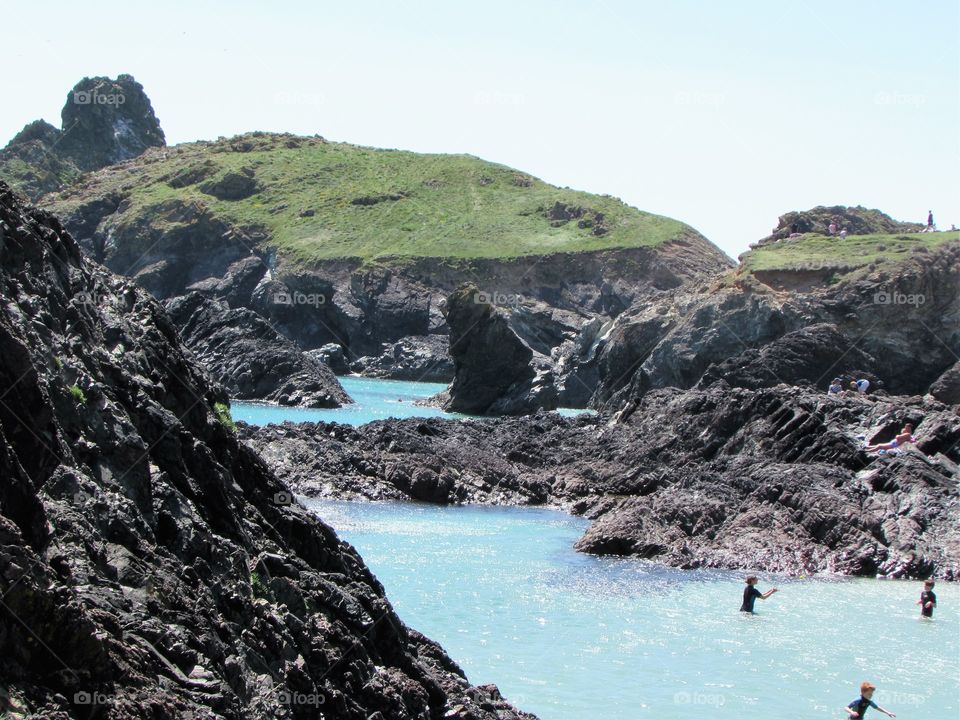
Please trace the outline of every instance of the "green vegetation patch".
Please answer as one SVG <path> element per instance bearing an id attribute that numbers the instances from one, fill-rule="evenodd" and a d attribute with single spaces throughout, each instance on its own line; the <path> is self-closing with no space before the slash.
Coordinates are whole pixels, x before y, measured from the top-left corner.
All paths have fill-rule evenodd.
<path id="1" fill-rule="evenodd" d="M 741 272 L 814 271 L 832 272 L 841 275 L 852 273 L 864 268 L 881 269 L 901 263 L 919 253 L 930 252 L 948 243 L 960 242 L 960 232 L 938 232 L 934 233 L 917 233 L 849 236 L 844 239 L 819 235 L 807 235 L 762 246 L 741 255 Z"/>
<path id="2" fill-rule="evenodd" d="M 617 199 L 553 186 L 511 168 L 464 155 L 443 155 L 376 149 L 284 135 L 254 134 L 211 143 L 196 143 L 149 151 L 132 165 L 108 168 L 87 179 L 90 192 L 119 191 L 128 197 L 121 211 L 128 217 L 151 217 L 154 224 L 162 222 L 155 211 L 173 200 L 185 205 L 199 203 L 234 226 L 261 229 L 279 254 L 298 264 L 309 265 L 329 259 L 358 258 L 368 262 L 392 258 L 437 257 L 462 258 L 508 258 L 528 255 L 658 246 L 676 238 L 697 236 L 689 226 L 675 220 L 637 210 Z M 62 213 L 83 200 L 86 193 L 68 192 L 51 208 Z M 221 199 L 202 190 L 212 188 L 238 199 Z"/>

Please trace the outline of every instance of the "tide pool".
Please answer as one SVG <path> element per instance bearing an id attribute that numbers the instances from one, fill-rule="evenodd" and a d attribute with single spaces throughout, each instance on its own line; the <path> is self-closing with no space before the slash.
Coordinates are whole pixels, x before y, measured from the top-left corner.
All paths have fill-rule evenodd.
<path id="1" fill-rule="evenodd" d="M 937 583 L 938 606 L 933 622 L 917 619 L 921 583 L 827 578 L 789 579 L 761 575 L 760 590 L 777 585 L 782 591 L 757 604 L 756 616 L 739 614 L 744 574 L 718 571 L 680 571 L 637 560 L 590 557 L 571 550 L 589 522 L 550 510 L 523 508 L 443 507 L 416 505 L 302 500 L 358 550 L 384 586 L 401 619 L 443 645 L 475 684 L 495 683 L 510 701 L 546 720 L 587 720 L 788 717 L 794 720 L 847 717 L 841 708 L 855 698 L 864 679 L 879 686 L 873 700 L 902 718 L 957 718 L 960 713 L 960 586 Z M 884 717 L 874 709 L 866 717 Z"/>
<path id="2" fill-rule="evenodd" d="M 415 404 L 444 390 L 446 385 L 437 383 L 411 382 L 347 376 L 337 378 L 354 402 L 341 408 L 323 409 L 294 408 L 263 403 L 236 401 L 231 402 L 231 414 L 234 419 L 253 425 L 279 424 L 285 421 L 298 422 L 335 422 L 352 425 L 360 425 L 378 420 L 393 418 L 427 417 L 464 418 L 468 416 L 444 412 L 437 407 Z M 590 411 L 571 409 L 558 409 L 559 414 L 570 416 Z"/>

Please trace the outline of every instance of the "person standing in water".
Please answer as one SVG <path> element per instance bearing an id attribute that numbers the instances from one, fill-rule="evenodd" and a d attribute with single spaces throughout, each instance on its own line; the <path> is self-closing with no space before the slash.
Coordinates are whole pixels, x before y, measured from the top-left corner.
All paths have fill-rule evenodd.
<path id="1" fill-rule="evenodd" d="M 924 582 L 924 589 L 921 594 L 920 599 L 917 604 L 921 606 L 921 617 L 932 619 L 934 609 L 937 604 L 937 599 L 933 590 L 935 582 L 931 579 Z"/>
<path id="2" fill-rule="evenodd" d="M 743 601 L 740 610 L 742 612 L 753 613 L 755 600 L 758 598 L 765 600 L 779 590 L 775 587 L 762 594 L 755 586 L 758 581 L 756 576 L 751 575 L 746 578 L 746 586 L 743 593 Z"/>
<path id="3" fill-rule="evenodd" d="M 850 718 L 864 718 L 867 709 L 874 708 L 890 717 L 897 717 L 894 713 L 882 708 L 872 701 L 872 697 L 876 687 L 868 681 L 861 684 L 861 696 L 844 708 L 847 712 Z"/>

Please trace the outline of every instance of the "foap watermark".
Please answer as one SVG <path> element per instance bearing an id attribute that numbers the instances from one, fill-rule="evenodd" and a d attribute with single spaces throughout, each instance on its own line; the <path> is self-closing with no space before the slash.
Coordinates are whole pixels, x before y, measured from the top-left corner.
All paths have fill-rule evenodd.
<path id="1" fill-rule="evenodd" d="M 292 505 L 294 502 L 294 498 L 293 494 L 287 491 L 281 491 L 274 494 L 273 501 L 275 505 L 286 506 Z"/>
<path id="2" fill-rule="evenodd" d="M 927 103 L 927 96 L 923 94 L 914 94 L 894 92 L 880 91 L 875 94 L 874 101 L 875 105 L 890 106 L 909 106 L 918 107 Z"/>
<path id="3" fill-rule="evenodd" d="M 93 306 L 98 306 L 102 305 L 104 300 L 107 296 L 101 293 L 84 291 L 81 291 L 74 294 L 73 299 L 82 305 Z"/>
<path id="4" fill-rule="evenodd" d="M 523 295 L 516 293 L 505 293 L 497 292 L 479 291 L 474 294 L 473 299 L 475 304 L 482 304 L 500 306 L 508 306 L 517 307 L 524 303 L 526 299 Z"/>
<path id="5" fill-rule="evenodd" d="M 273 303 L 277 305 L 320 307 L 326 303 L 326 299 L 325 295 L 317 293 L 304 293 L 297 291 L 292 292 L 278 292 L 273 294 Z"/>
<path id="6" fill-rule="evenodd" d="M 722 707 L 725 703 L 725 695 L 718 693 L 712 693 L 692 691 L 681 691 L 674 694 L 673 698 L 675 705 L 693 705 L 715 707 Z"/>
<path id="7" fill-rule="evenodd" d="M 315 107 L 323 105 L 326 101 L 325 95 L 313 92 L 291 91 L 277 91 L 272 98 L 275 105 L 290 106 L 310 106 Z"/>
<path id="8" fill-rule="evenodd" d="M 915 693 L 892 691 L 884 691 L 882 699 L 883 703 L 888 703 L 892 706 L 905 706 L 907 705 L 916 707 L 926 703 L 926 697 L 922 695 Z"/>
<path id="9" fill-rule="evenodd" d="M 73 695 L 73 702 L 75 705 L 88 706 L 101 706 L 112 705 L 117 701 L 114 695 L 98 692 L 78 691 Z"/>
<path id="10" fill-rule="evenodd" d="M 923 294 L 909 294 L 896 291 L 879 291 L 873 295 L 874 304 L 879 305 L 908 305 L 919 306 L 925 304 L 927 297 Z"/>
<path id="11" fill-rule="evenodd" d="M 726 103 L 726 95 L 723 93 L 713 93 L 698 91 L 678 91 L 674 93 L 674 104 L 679 105 L 709 107 L 717 107 Z"/>
<path id="12" fill-rule="evenodd" d="M 526 96 L 522 93 L 481 90 L 475 93 L 473 99 L 474 104 L 480 106 L 520 106 L 526 104 Z"/>
<path id="13" fill-rule="evenodd" d="M 118 106 L 125 103 L 125 95 L 122 93 L 111 93 L 101 94 L 97 88 L 90 90 L 77 90 L 73 91 L 73 102 L 77 105 L 111 105 Z"/>
<path id="14" fill-rule="evenodd" d="M 326 700 L 324 695 L 319 693 L 303 693 L 294 691 L 284 690 L 277 694 L 278 701 L 281 705 L 292 706 L 313 707 L 317 708 L 325 704 Z"/>

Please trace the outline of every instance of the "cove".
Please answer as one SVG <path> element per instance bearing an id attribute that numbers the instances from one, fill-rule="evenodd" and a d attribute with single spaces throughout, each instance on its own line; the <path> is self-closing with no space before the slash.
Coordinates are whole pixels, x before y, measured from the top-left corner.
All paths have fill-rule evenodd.
<path id="1" fill-rule="evenodd" d="M 236 401 L 231 402 L 231 414 L 234 420 L 244 421 L 252 425 L 280 424 L 286 421 L 297 422 L 336 422 L 352 425 L 362 425 L 373 421 L 393 418 L 428 417 L 464 418 L 469 416 L 447 413 L 438 408 L 416 403 L 435 395 L 446 388 L 445 384 L 390 380 L 350 376 L 337 378 L 355 403 L 338 408 L 323 409 L 294 408 L 263 403 Z M 559 414 L 572 415 L 589 411 L 569 409 L 558 409 Z"/>
<path id="2" fill-rule="evenodd" d="M 403 503 L 355 503 L 300 499 L 357 549 L 383 584 L 401 619 L 442 644 L 475 684 L 495 683 L 511 702 L 545 720 L 714 719 L 780 715 L 797 719 L 843 718 L 842 707 L 855 698 L 861 681 L 870 680 L 879 687 L 874 700 L 903 718 L 957 717 L 960 709 L 956 684 L 960 671 L 960 586 L 940 582 L 937 587 L 939 606 L 934 621 L 918 620 L 919 583 L 821 577 L 792 579 L 761 576 L 761 590 L 776 584 L 782 589 L 749 617 L 738 613 L 743 573 L 719 571 L 682 571 L 632 559 L 600 558 L 574 553 L 572 545 L 589 523 L 584 519 L 545 509 L 488 507 L 441 507 Z"/>

